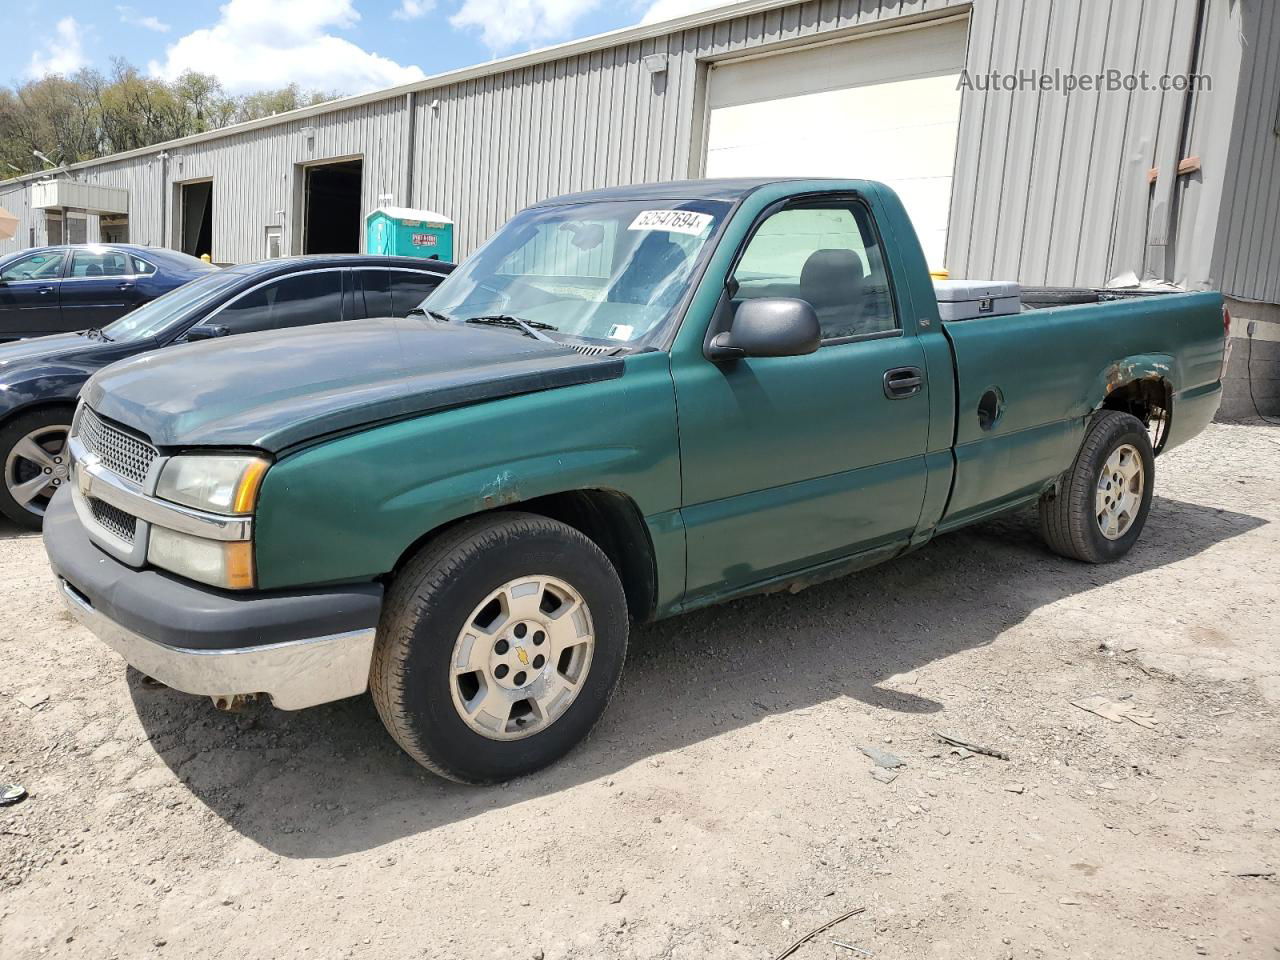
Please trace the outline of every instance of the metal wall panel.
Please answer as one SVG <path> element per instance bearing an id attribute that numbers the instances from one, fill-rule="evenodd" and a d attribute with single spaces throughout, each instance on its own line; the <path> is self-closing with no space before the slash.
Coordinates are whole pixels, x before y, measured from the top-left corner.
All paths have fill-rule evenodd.
<path id="1" fill-rule="evenodd" d="M 174 245 L 180 221 L 180 184 L 207 179 L 213 180 L 213 260 L 222 263 L 251 261 L 264 257 L 266 227 L 282 227 L 284 250 L 301 251 L 302 169 L 308 164 L 347 158 L 363 159 L 361 208 L 365 213 L 385 203 L 403 204 L 408 166 L 406 100 L 403 96 L 293 122 L 237 133 L 119 162 L 90 167 L 82 173 L 86 181 L 128 188 L 130 199 L 130 240 L 153 245 Z"/>
<path id="2" fill-rule="evenodd" d="M 80 178 L 90 183 L 124 189 L 128 196 L 129 240 L 133 243 L 156 246 L 166 245 L 160 226 L 160 208 L 162 184 L 162 161 L 157 157 L 142 157 L 123 161 L 109 161 L 83 171 Z"/>
<path id="3" fill-rule="evenodd" d="M 1055 90 L 965 90 L 947 262 L 954 276 L 1015 278 L 1027 283 L 1056 285 L 1099 284 L 1127 270 L 1143 276 L 1152 195 L 1146 172 L 1156 164 L 1162 135 L 1177 140 L 1183 95 L 1158 91 L 1073 91 L 1068 97 Z M 1038 0 L 1026 4 L 1000 0 L 978 0 L 971 18 L 969 60 L 971 75 L 1028 71 L 1098 74 L 1112 69 L 1127 73 L 1146 71 L 1154 77 L 1188 69 L 1197 0 Z"/>
<path id="4" fill-rule="evenodd" d="M 1243 39 L 1240 67 L 1240 85 L 1236 103 L 1228 181 L 1234 187 L 1224 198 L 1221 209 L 1221 237 L 1215 262 L 1224 292 L 1241 299 L 1280 303 L 1280 106 L 1280 6 L 1272 0 L 1239 0 L 1240 35 Z"/>
<path id="5" fill-rule="evenodd" d="M 29 185 L 25 183 L 15 183 L 0 186 L 0 207 L 15 215 L 19 221 L 17 231 L 12 239 L 0 239 L 0 256 L 27 248 L 31 245 L 31 228 L 36 225 L 31 207 Z"/>

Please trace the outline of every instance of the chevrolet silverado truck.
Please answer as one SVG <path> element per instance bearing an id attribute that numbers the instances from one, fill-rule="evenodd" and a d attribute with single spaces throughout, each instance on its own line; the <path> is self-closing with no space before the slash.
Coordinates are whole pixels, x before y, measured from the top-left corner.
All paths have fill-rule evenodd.
<path id="1" fill-rule="evenodd" d="M 43 536 L 62 596 L 73 614 L 143 674 L 226 707 L 258 694 L 289 710 L 370 692 L 389 733 L 414 760 L 452 780 L 488 784 L 528 773 L 560 758 L 592 730 L 620 681 L 631 625 L 754 592 L 803 586 L 902 555 L 939 535 L 1010 509 L 1038 504 L 1044 540 L 1054 552 L 1089 563 L 1117 560 L 1135 545 L 1151 508 L 1155 455 L 1197 435 L 1218 408 L 1229 318 L 1215 292 L 1129 297 L 1076 292 L 1067 305 L 1038 308 L 1001 284 L 969 314 L 940 299 L 901 201 L 883 184 L 852 180 L 720 180 L 621 187 L 547 200 L 519 213 L 405 318 L 358 320 L 177 346 L 100 370 L 83 389 L 69 439 L 74 475 L 47 507 Z"/>

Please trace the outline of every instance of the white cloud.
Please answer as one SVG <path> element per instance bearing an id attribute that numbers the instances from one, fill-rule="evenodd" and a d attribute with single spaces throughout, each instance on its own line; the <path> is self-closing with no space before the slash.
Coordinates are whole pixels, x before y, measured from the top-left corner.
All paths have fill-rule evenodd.
<path id="1" fill-rule="evenodd" d="M 166 33 L 171 29 L 169 24 L 152 15 L 144 15 L 131 6 L 123 5 L 118 5 L 116 9 L 123 23 L 139 26 L 151 31 L 161 33 Z"/>
<path id="2" fill-rule="evenodd" d="M 366 50 L 331 32 L 352 26 L 360 17 L 348 0 L 231 0 L 220 8 L 220 19 L 211 27 L 195 30 L 169 45 L 163 62 L 152 61 L 148 68 L 154 74 L 171 80 L 187 70 L 215 74 L 230 92 L 239 93 L 297 83 L 305 88 L 335 90 L 352 94 L 412 81 L 425 76 L 417 66 L 406 66 Z"/>
<path id="3" fill-rule="evenodd" d="M 435 0 L 401 0 L 400 6 L 392 15 L 394 19 L 408 21 L 419 19 L 423 17 L 435 7 Z"/>
<path id="4" fill-rule="evenodd" d="M 692 13 L 715 8 L 723 5 L 729 0 L 656 0 L 648 8 L 642 18 L 641 23 L 652 23 L 676 18 Z"/>
<path id="5" fill-rule="evenodd" d="M 52 74 L 68 75 L 83 67 L 86 62 L 83 50 L 80 26 L 74 17 L 68 16 L 59 20 L 56 24 L 53 36 L 46 41 L 42 48 L 32 53 L 27 69 L 28 77 L 38 78 Z"/>
<path id="6" fill-rule="evenodd" d="M 451 24 L 460 29 L 474 28 L 480 31 L 482 41 L 493 51 L 503 51 L 519 46 L 529 47 L 565 38 L 570 35 L 578 19 L 597 7 L 601 0 L 464 0 L 462 6 L 450 20 Z"/>

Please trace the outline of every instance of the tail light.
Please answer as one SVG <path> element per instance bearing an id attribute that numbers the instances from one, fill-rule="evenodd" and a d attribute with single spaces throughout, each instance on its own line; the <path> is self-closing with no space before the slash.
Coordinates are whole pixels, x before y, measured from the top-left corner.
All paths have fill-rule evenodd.
<path id="1" fill-rule="evenodd" d="M 1227 307 L 1224 305 L 1222 309 L 1224 336 L 1224 349 L 1221 374 L 1220 379 L 1225 378 L 1232 347 L 1232 339 L 1230 334 L 1231 324 L 1231 316 Z"/>

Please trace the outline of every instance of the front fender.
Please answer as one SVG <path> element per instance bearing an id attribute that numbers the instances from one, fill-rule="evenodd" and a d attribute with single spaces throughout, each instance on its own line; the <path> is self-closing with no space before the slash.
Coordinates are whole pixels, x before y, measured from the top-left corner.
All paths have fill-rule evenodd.
<path id="1" fill-rule="evenodd" d="M 81 388 L 88 378 L 90 373 L 74 370 L 54 370 L 32 371 L 20 377 L 3 379 L 0 383 L 0 421 L 7 420 L 31 408 L 50 403 L 75 403 Z"/>
<path id="2" fill-rule="evenodd" d="M 611 489 L 632 498 L 646 519 L 678 510 L 680 487 L 674 394 L 666 353 L 629 356 L 621 378 L 516 396 L 382 425 L 313 446 L 278 461 L 264 478 L 257 511 L 255 555 L 259 585 L 265 589 L 370 579 L 391 571 L 407 549 L 429 532 L 460 518 L 555 493 L 584 489 Z"/>

